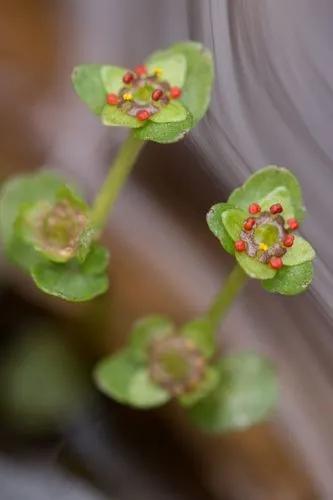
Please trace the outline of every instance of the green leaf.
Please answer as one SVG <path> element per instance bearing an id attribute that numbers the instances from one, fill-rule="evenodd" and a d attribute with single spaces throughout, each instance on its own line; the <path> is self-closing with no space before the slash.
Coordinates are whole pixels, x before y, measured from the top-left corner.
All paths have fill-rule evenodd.
<path id="1" fill-rule="evenodd" d="M 206 371 L 205 376 L 196 389 L 190 392 L 179 397 L 178 399 L 181 405 L 188 407 L 192 406 L 205 397 L 212 391 L 215 389 L 219 382 L 219 372 L 213 367 L 208 367 Z"/>
<path id="2" fill-rule="evenodd" d="M 223 223 L 222 216 L 223 212 L 230 209 L 234 208 L 234 206 L 230 204 L 226 203 L 219 203 L 212 206 L 207 215 L 207 223 L 210 229 L 213 233 L 219 240 L 225 250 L 232 255 L 234 254 L 234 243 L 228 232 L 227 232 Z"/>
<path id="3" fill-rule="evenodd" d="M 130 384 L 134 376 L 141 367 L 136 363 L 134 362 L 128 349 L 123 349 L 114 355 L 102 359 L 96 366 L 94 372 L 94 379 L 97 386 L 103 393 L 121 403 L 128 403 L 129 397 L 129 390 Z"/>
<path id="4" fill-rule="evenodd" d="M 168 51 L 159 51 L 154 53 L 150 56 L 146 62 L 146 65 L 148 69 L 148 73 L 152 74 L 156 68 L 162 69 L 161 80 L 165 80 L 169 82 L 171 86 L 175 86 L 182 87 L 184 83 L 186 71 L 186 58 L 181 53 L 175 54 Z"/>
<path id="5" fill-rule="evenodd" d="M 89 300 L 105 292 L 108 287 L 108 278 L 106 272 L 108 261 L 108 251 L 103 247 L 97 245 L 92 248 L 85 261 L 81 264 L 78 260 L 74 259 L 66 263 L 55 263 L 48 261 L 42 261 L 33 266 L 31 270 L 32 277 L 37 287 L 47 293 L 69 301 L 80 302 Z"/>
<path id="6" fill-rule="evenodd" d="M 278 293 L 284 295 L 296 295 L 305 291 L 311 284 L 313 277 L 313 266 L 311 262 L 305 262 L 305 263 L 290 267 L 286 266 L 279 270 L 273 279 L 266 280 L 262 282 L 263 287 L 268 291 L 274 293 Z"/>
<path id="7" fill-rule="evenodd" d="M 84 65 L 76 66 L 72 73 L 72 80 L 74 88 L 79 97 L 86 103 L 91 111 L 98 115 L 100 115 L 104 107 L 106 98 L 106 91 L 101 78 L 101 65 L 93 64 L 86 64 Z"/>
<path id="8" fill-rule="evenodd" d="M 129 115 L 116 106 L 104 105 L 101 116 L 102 123 L 107 126 L 121 126 L 133 128 L 139 128 L 143 126 L 144 122 L 139 120 L 135 117 Z"/>
<path id="9" fill-rule="evenodd" d="M 146 362 L 148 358 L 148 353 L 150 345 L 154 338 L 161 337 L 172 334 L 174 332 L 175 328 L 173 324 L 169 318 L 159 315 L 149 315 L 135 322 L 130 335 L 129 344 L 129 348 L 133 357 L 137 361 Z"/>
<path id="10" fill-rule="evenodd" d="M 133 376 L 129 385 L 128 404 L 139 408 L 143 408 L 147 409 L 163 405 L 171 398 L 167 391 L 153 382 L 150 377 L 148 370 L 145 368 L 140 368 Z"/>
<path id="11" fill-rule="evenodd" d="M 292 247 L 287 249 L 287 253 L 283 257 L 283 261 L 284 265 L 289 266 L 293 266 L 309 261 L 313 260 L 315 256 L 315 252 L 312 246 L 305 240 L 299 236 L 295 236 L 294 242 Z"/>
<path id="12" fill-rule="evenodd" d="M 14 262 L 27 270 L 39 260 L 40 258 L 36 251 L 28 244 L 18 237 L 15 230 L 15 223 L 24 205 L 32 204 L 41 200 L 45 200 L 51 202 L 55 201 L 60 188 L 64 185 L 64 180 L 51 171 L 43 171 L 37 173 L 24 176 L 19 176 L 11 179 L 4 184 L 1 190 L 0 199 L 0 233 L 7 256 Z"/>
<path id="13" fill-rule="evenodd" d="M 180 333 L 183 336 L 193 341 L 196 346 L 201 350 L 205 357 L 210 357 L 214 354 L 215 350 L 215 333 L 212 327 L 211 322 L 204 318 L 198 318 L 186 324 L 181 328 Z"/>
<path id="14" fill-rule="evenodd" d="M 206 398 L 202 399 L 188 411 L 190 417 L 195 424 L 207 432 L 223 432 L 248 427 L 266 418 L 277 398 L 277 383 L 275 371 L 270 364 L 263 358 L 254 354 L 243 354 L 225 357 L 218 363 L 217 368 L 219 372 L 219 385 Z"/>
<path id="15" fill-rule="evenodd" d="M 175 142 L 183 138 L 185 134 L 189 131 L 192 126 L 192 117 L 190 113 L 187 113 L 187 118 L 183 121 L 179 122 L 161 123 L 155 123 L 150 120 L 147 121 L 146 125 L 134 131 L 135 137 L 144 140 L 151 140 L 155 142 L 162 143 L 170 143 Z"/>
<path id="16" fill-rule="evenodd" d="M 261 204 L 262 211 L 266 210 L 268 211 L 271 205 L 278 203 L 282 204 L 283 210 L 282 216 L 287 220 L 296 216 L 294 207 L 291 200 L 289 192 L 285 187 L 281 186 L 270 192 L 267 196 L 260 200 L 259 201 L 260 206 Z"/>
<path id="17" fill-rule="evenodd" d="M 100 390 L 108 396 L 122 403 L 141 408 L 148 408 L 158 406 L 165 403 L 170 397 L 166 391 L 156 385 L 151 381 L 147 370 L 141 365 L 136 362 L 128 349 L 122 349 L 119 353 L 101 360 L 97 365 L 94 371 L 94 377 L 96 384 Z"/>
<path id="18" fill-rule="evenodd" d="M 248 218 L 248 214 L 242 210 L 236 209 L 229 209 L 231 210 L 224 211 L 222 215 L 222 220 L 225 227 L 230 237 L 235 241 L 240 238 L 240 234 L 243 228 L 244 221 Z"/>
<path id="19" fill-rule="evenodd" d="M 185 56 L 187 63 L 186 77 L 182 90 L 181 102 L 186 106 L 193 116 L 193 127 L 203 117 L 210 103 L 212 87 L 214 78 L 214 63 L 210 52 L 199 43 L 195 42 L 182 42 L 171 45 L 170 49 L 170 53 L 179 53 Z"/>
<path id="20" fill-rule="evenodd" d="M 113 93 L 118 94 L 119 90 L 125 86 L 122 79 L 127 70 L 123 68 L 117 66 L 107 65 L 103 65 L 100 70 L 101 77 L 105 90 L 109 93 Z M 105 96 L 104 99 L 105 102 Z"/>
<path id="21" fill-rule="evenodd" d="M 175 122 L 184 121 L 187 117 L 187 111 L 181 103 L 177 101 L 171 101 L 164 107 L 160 109 L 162 110 L 152 115 L 150 119 L 152 122 L 157 123 Z"/>
<path id="22" fill-rule="evenodd" d="M 246 273 L 246 274 L 252 278 L 266 280 L 274 277 L 276 273 L 276 270 L 272 269 L 268 264 L 264 264 L 258 261 L 254 257 L 250 257 L 244 252 L 235 252 L 236 259 L 240 265 Z"/>
<path id="23" fill-rule="evenodd" d="M 303 219 L 305 210 L 303 206 L 302 195 L 301 189 L 297 179 L 287 168 L 270 165 L 256 172 L 240 187 L 234 190 L 227 201 L 239 207 L 246 210 L 250 203 L 263 199 L 278 187 L 284 187 L 288 190 L 294 209 L 296 217 L 301 221 Z"/>

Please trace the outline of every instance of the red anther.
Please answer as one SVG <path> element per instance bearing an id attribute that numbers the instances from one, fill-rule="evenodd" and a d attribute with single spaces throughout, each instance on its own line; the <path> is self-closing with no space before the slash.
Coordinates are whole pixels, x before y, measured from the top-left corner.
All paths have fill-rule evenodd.
<path id="1" fill-rule="evenodd" d="M 250 231 L 254 226 L 256 222 L 257 221 L 253 218 L 249 218 L 244 222 L 243 226 L 245 230 Z"/>
<path id="2" fill-rule="evenodd" d="M 281 269 L 283 267 L 283 263 L 282 258 L 273 256 L 270 260 L 269 263 L 272 268 L 276 270 Z"/>
<path id="3" fill-rule="evenodd" d="M 248 209 L 249 213 L 254 214 L 260 213 L 261 211 L 261 206 L 257 203 L 253 203 L 249 205 Z"/>
<path id="4" fill-rule="evenodd" d="M 119 98 L 116 94 L 112 93 L 108 94 L 106 99 L 108 104 L 111 105 L 117 105 L 119 102 Z"/>
<path id="5" fill-rule="evenodd" d="M 245 251 L 246 247 L 246 243 L 242 240 L 237 240 L 234 244 L 235 250 L 239 252 L 241 252 Z"/>
<path id="6" fill-rule="evenodd" d="M 135 72 L 137 76 L 142 76 L 146 74 L 147 74 L 147 69 L 145 65 L 138 65 L 134 68 L 134 72 Z"/>
<path id="7" fill-rule="evenodd" d="M 299 225 L 299 224 L 296 218 L 291 218 L 287 220 L 288 225 L 291 230 L 293 231 L 298 229 Z"/>
<path id="8" fill-rule="evenodd" d="M 160 89 L 155 89 L 152 94 L 152 98 L 155 102 L 156 101 L 160 100 L 163 94 L 163 91 Z"/>
<path id="9" fill-rule="evenodd" d="M 275 203 L 277 204 L 273 204 L 270 208 L 270 212 L 273 214 L 277 214 L 282 212 L 283 210 L 283 208 L 281 204 L 279 203 Z"/>
<path id="10" fill-rule="evenodd" d="M 133 73 L 132 72 L 128 72 L 126 73 L 125 73 L 122 79 L 125 84 L 129 84 L 133 81 L 134 77 Z"/>
<path id="11" fill-rule="evenodd" d="M 148 119 L 151 115 L 149 112 L 149 111 L 142 109 L 144 110 L 139 110 L 136 114 L 136 118 L 141 121 L 144 121 Z"/>
<path id="12" fill-rule="evenodd" d="M 291 247 L 293 245 L 294 241 L 294 236 L 290 234 L 289 234 L 285 236 L 283 240 L 283 243 L 285 247 Z"/>
<path id="13" fill-rule="evenodd" d="M 175 87 L 171 87 L 170 92 L 170 96 L 174 99 L 176 99 L 180 97 L 182 93 L 182 89 L 176 86 Z"/>

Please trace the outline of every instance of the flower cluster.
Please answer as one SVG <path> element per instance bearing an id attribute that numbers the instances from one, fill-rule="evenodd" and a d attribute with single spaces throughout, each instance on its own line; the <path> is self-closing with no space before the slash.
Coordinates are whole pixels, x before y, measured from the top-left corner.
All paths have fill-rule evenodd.
<path id="1" fill-rule="evenodd" d="M 94 113 L 100 116 L 103 124 L 109 126 L 122 126 L 134 129 L 135 138 L 163 143 L 175 142 L 182 138 L 204 115 L 209 104 L 214 74 L 212 58 L 209 52 L 196 42 L 181 42 L 174 44 L 165 50 L 158 51 L 150 55 L 143 64 L 138 65 L 132 70 L 110 65 L 83 64 L 74 68 L 72 78 L 75 91 Z"/>
<path id="2" fill-rule="evenodd" d="M 305 291 L 312 281 L 313 271 L 311 262 L 315 256 L 315 252 L 310 244 L 300 236 L 293 233 L 298 227 L 304 215 L 304 210 L 299 183 L 292 173 L 283 167 L 269 166 L 257 172 L 248 179 L 242 187 L 236 189 L 230 196 L 227 203 L 220 203 L 213 206 L 208 214 L 207 219 L 208 224 L 213 233 L 217 236 L 225 250 L 236 257 L 239 264 L 250 277 L 262 280 L 263 287 L 268 291 L 288 295 L 293 295 Z"/>
<path id="3" fill-rule="evenodd" d="M 97 365 L 95 371 L 95 381 L 102 392 L 121 403 L 143 409 L 153 408 L 164 404 L 174 398 L 185 408 L 193 422 L 204 430 L 215 432 L 248 426 L 264 418 L 270 410 L 276 398 L 276 379 L 274 370 L 266 360 L 254 354 L 243 353 L 218 359 L 214 357 L 215 345 L 213 328 L 208 318 L 203 317 L 186 324 L 177 329 L 167 317 L 153 315 L 143 318 L 135 323 L 126 346 L 115 354 L 102 359 Z"/>
<path id="4" fill-rule="evenodd" d="M 95 242 L 95 231 L 91 224 L 89 207 L 75 191 L 53 172 L 44 171 L 36 174 L 17 177 L 8 181 L 3 187 L 0 200 L 0 231 L 7 256 L 30 274 L 37 286 L 47 293 L 72 301 L 86 301 L 106 291 L 108 284 L 108 280 L 105 272 L 108 261 L 108 252 Z"/>
<path id="5" fill-rule="evenodd" d="M 162 68 L 155 66 L 150 72 L 146 65 L 137 65 L 133 71 L 126 71 L 122 78 L 124 86 L 117 93 L 108 93 L 106 99 L 107 104 L 111 106 L 116 106 L 122 111 L 128 115 L 136 118 L 140 121 L 146 121 L 169 104 L 171 100 L 180 98 L 182 91 L 180 87 L 171 85 L 163 76 L 164 73 Z"/>

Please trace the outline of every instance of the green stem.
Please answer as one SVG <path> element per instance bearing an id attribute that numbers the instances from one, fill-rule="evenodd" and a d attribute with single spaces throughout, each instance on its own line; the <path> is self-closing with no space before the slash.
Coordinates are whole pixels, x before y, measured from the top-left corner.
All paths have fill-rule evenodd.
<path id="1" fill-rule="evenodd" d="M 205 315 L 210 321 L 213 329 L 216 330 L 224 316 L 240 292 L 247 280 L 247 276 L 241 267 L 237 264 L 232 270 L 223 286 L 216 296 L 212 304 Z"/>
<path id="2" fill-rule="evenodd" d="M 134 137 L 132 131 L 121 146 L 119 151 L 101 188 L 94 201 L 92 209 L 92 222 L 95 227 L 99 229 L 102 229 L 106 222 L 108 215 L 112 209 L 116 201 L 121 189 L 125 183 L 145 142 Z"/>

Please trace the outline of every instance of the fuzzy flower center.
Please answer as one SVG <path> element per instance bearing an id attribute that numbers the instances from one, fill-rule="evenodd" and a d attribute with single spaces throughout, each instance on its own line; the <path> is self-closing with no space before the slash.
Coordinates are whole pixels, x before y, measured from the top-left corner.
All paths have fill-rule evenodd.
<path id="1" fill-rule="evenodd" d="M 45 250 L 56 254 L 60 257 L 69 258 L 75 255 L 79 242 L 79 238 L 87 223 L 87 216 L 78 209 L 74 207 L 66 200 L 62 200 L 51 206 L 46 206 L 40 211 L 35 224 L 35 233 L 36 239 L 41 248 Z"/>
<path id="2" fill-rule="evenodd" d="M 142 65 L 136 67 L 133 71 L 129 71 L 123 75 L 123 80 L 124 86 L 119 90 L 118 94 L 108 94 L 107 99 L 108 104 L 116 106 L 122 111 L 130 116 L 135 117 L 139 120 L 144 121 L 160 111 L 173 99 L 178 99 L 181 95 L 181 89 L 178 87 L 172 87 L 168 81 L 163 78 L 163 70 L 157 67 L 153 69 L 150 74 L 146 66 Z"/>
<path id="3" fill-rule="evenodd" d="M 154 341 L 150 349 L 149 364 L 150 375 L 153 381 L 168 391 L 171 395 L 178 396 L 194 389 L 198 384 L 204 375 L 206 366 L 205 359 L 199 350 L 192 341 L 177 335 L 173 335 Z"/>
<path id="4" fill-rule="evenodd" d="M 243 221 L 243 228 L 240 234 L 240 239 L 235 242 L 235 249 L 239 252 L 244 252 L 250 257 L 256 258 L 261 263 L 270 265 L 274 269 L 280 269 L 283 265 L 282 257 L 294 243 L 294 236 L 290 233 L 299 227 L 296 219 L 290 219 L 286 222 L 282 215 L 283 209 L 282 205 L 278 203 L 271 206 L 269 210 L 261 212 L 260 204 L 254 203 L 249 206 L 250 217 Z"/>

